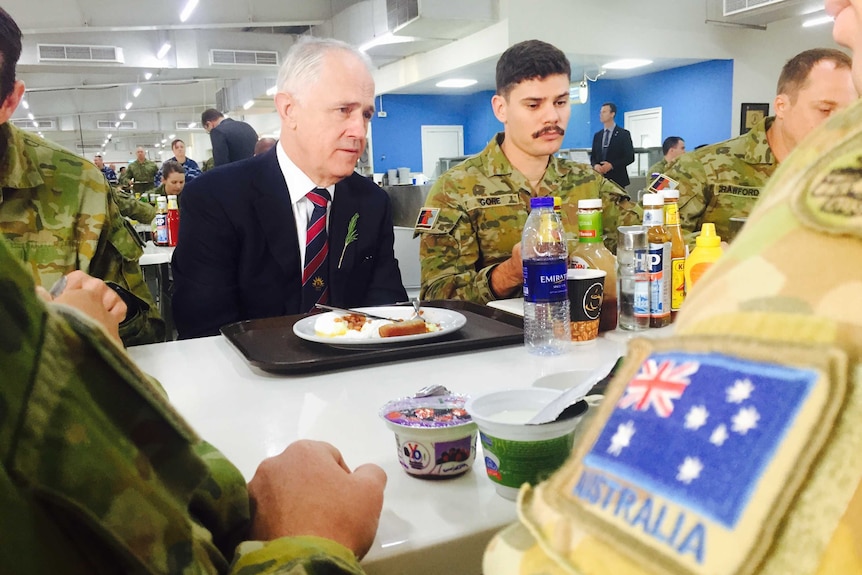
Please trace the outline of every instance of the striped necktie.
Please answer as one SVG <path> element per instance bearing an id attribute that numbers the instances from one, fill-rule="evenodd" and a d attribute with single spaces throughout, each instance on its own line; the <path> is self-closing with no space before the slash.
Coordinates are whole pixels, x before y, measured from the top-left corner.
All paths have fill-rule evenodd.
<path id="1" fill-rule="evenodd" d="M 303 271 L 302 292 L 302 311 L 312 311 L 316 303 L 327 303 L 329 294 L 328 267 L 328 243 L 326 227 L 327 206 L 331 199 L 330 193 L 326 189 L 316 188 L 305 195 L 315 205 L 307 226 L 305 259 Z"/>

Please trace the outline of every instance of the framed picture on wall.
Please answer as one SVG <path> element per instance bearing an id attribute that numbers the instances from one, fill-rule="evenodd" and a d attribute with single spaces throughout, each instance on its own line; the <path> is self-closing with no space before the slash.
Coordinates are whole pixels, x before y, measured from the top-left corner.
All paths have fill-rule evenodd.
<path id="1" fill-rule="evenodd" d="M 740 134 L 744 134 L 751 130 L 756 124 L 769 114 L 769 103 L 741 103 L 740 128 Z"/>

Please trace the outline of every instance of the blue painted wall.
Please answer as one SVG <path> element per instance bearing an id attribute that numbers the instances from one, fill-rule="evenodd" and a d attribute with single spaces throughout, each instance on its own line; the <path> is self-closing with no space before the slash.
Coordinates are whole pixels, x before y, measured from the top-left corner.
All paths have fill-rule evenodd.
<path id="1" fill-rule="evenodd" d="M 590 96 L 586 105 L 574 105 L 563 145 L 564 149 L 591 147 L 592 134 L 600 128 L 598 116 L 601 103 L 614 100 L 618 107 L 618 117 L 622 125 L 624 111 L 662 106 L 663 112 L 663 137 L 678 135 L 685 138 L 689 150 L 700 144 L 717 142 L 731 137 L 732 91 L 733 63 L 729 60 L 715 60 L 622 80 L 602 80 L 590 83 Z M 406 166 L 415 171 L 421 171 L 421 125 L 462 125 L 464 129 L 464 152 L 469 155 L 481 151 L 495 132 L 502 131 L 502 125 L 494 116 L 489 102 L 494 92 L 486 91 L 463 96 L 385 95 L 377 98 L 376 105 L 387 112 L 387 118 L 373 118 L 374 172 L 384 172 L 388 169 Z"/>

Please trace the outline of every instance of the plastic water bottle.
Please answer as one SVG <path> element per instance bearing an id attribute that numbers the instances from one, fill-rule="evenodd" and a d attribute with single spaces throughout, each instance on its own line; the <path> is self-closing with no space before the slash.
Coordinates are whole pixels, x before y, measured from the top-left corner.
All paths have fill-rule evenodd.
<path id="1" fill-rule="evenodd" d="M 559 217 L 554 211 L 554 202 L 552 197 L 531 198 L 531 212 L 526 222 L 522 237 L 521 250 L 523 264 L 524 322 L 525 346 L 530 353 L 541 355 L 558 355 L 567 352 L 571 347 L 571 331 L 567 285 L 567 246 L 565 234 Z"/>

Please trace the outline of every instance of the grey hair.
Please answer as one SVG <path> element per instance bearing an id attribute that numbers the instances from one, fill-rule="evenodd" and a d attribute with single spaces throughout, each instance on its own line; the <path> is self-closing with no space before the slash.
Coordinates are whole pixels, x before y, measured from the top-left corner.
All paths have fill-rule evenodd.
<path id="1" fill-rule="evenodd" d="M 278 75 L 276 85 L 279 92 L 291 93 L 298 99 L 304 88 L 316 82 L 319 76 L 324 56 L 331 51 L 342 51 L 352 54 L 364 64 L 370 74 L 372 70 L 372 64 L 368 55 L 343 41 L 327 38 L 320 38 L 309 36 L 302 36 L 286 53 Z"/>

